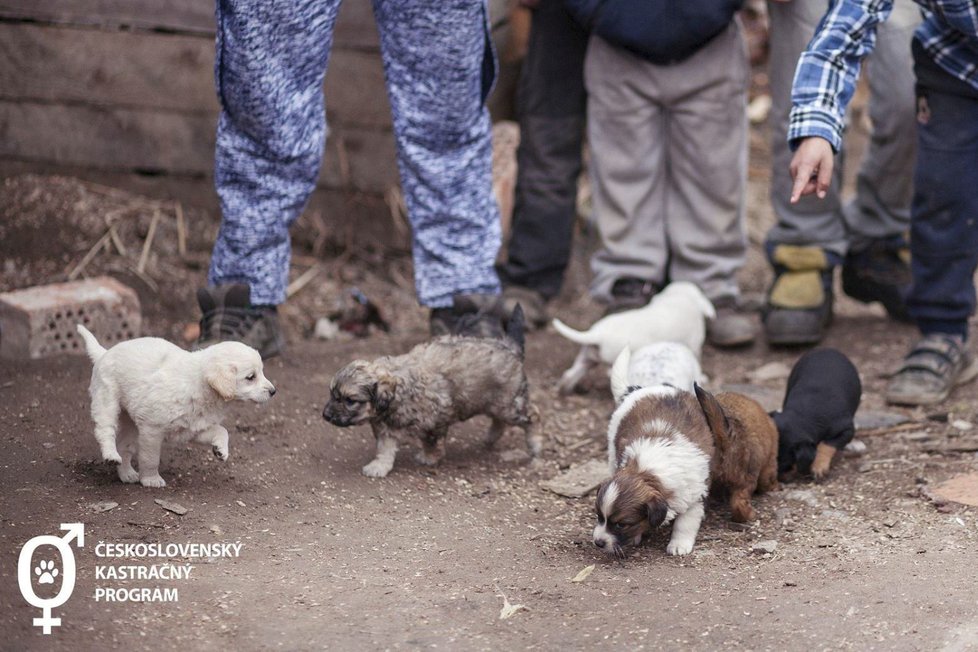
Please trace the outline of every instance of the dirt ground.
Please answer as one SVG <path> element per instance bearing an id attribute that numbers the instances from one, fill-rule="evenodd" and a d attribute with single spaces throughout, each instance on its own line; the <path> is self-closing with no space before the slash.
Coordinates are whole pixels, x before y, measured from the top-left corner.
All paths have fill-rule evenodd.
<path id="1" fill-rule="evenodd" d="M 402 352 L 425 337 L 425 313 L 413 303 L 409 262 L 402 256 L 363 251 L 337 257 L 326 251 L 324 269 L 284 307 L 291 347 L 265 369 L 280 391 L 266 407 L 236 406 L 229 416 L 231 459 L 221 464 L 204 447 L 165 446 L 162 471 L 169 485 L 159 491 L 123 484 L 98 459 L 88 412 L 89 363 L 80 356 L 0 365 L 0 650 L 164 649 L 345 650 L 426 648 L 456 650 L 563 649 L 978 650 L 976 510 L 933 500 L 932 486 L 978 466 L 976 385 L 961 388 L 943 405 L 917 410 L 888 409 L 880 398 L 887 376 L 902 356 L 914 330 L 885 320 L 880 309 L 839 299 L 836 321 L 825 343 L 847 352 L 862 372 L 865 416 L 905 417 L 908 422 L 859 432 L 868 452 L 840 459 L 825 483 L 797 482 L 754 500 L 760 520 L 743 528 L 730 523 L 725 505 L 712 504 L 692 555 L 674 559 L 665 553 L 666 529 L 622 561 L 610 560 L 592 545 L 593 496 L 573 500 L 548 492 L 539 485 L 578 463 L 603 456 L 611 399 L 603 371 L 592 374 L 588 393 L 561 398 L 553 387 L 577 351 L 550 329 L 528 336 L 527 367 L 549 445 L 541 461 L 530 463 L 518 433 L 508 433 L 492 453 L 480 446 L 486 422 L 477 418 L 452 430 L 446 459 L 435 469 L 419 466 L 404 448 L 390 477 L 375 481 L 359 473 L 374 451 L 367 427 L 339 430 L 320 418 L 331 374 L 354 358 Z M 31 241 L 31 225 L 104 214 L 109 200 L 131 228 L 120 233 L 126 255 L 107 246 L 84 274 L 114 273 L 137 285 L 147 310 L 145 331 L 179 340 L 196 313 L 191 290 L 200 283 L 213 221 L 199 215 L 186 256 L 175 253 L 173 222 L 166 222 L 143 273 L 132 273 L 153 214 L 134 199 L 64 181 L 34 177 L 5 183 L 0 243 L 5 288 L 64 277 L 100 237 L 106 224 L 81 222 L 79 237 Z M 19 551 L 27 540 L 73 522 L 85 524 L 85 546 L 76 550 L 77 582 L 70 600 L 53 611 L 63 622 L 47 637 L 30 620 L 41 613 L 22 599 L 15 580 Z M 703 353 L 712 388 L 735 386 L 775 408 L 797 350 L 770 350 L 761 341 L 745 351 Z M 392 332 L 344 342 L 311 339 L 312 325 L 354 284 L 379 303 L 392 322 Z M 749 199 L 752 252 L 741 279 L 747 292 L 760 293 L 769 279 L 757 246 L 768 223 L 763 152 L 753 157 Z M 238 557 L 99 558 L 98 544 L 242 543 Z M 586 255 L 595 235 L 582 232 L 565 291 L 553 311 L 573 325 L 585 325 L 599 313 L 586 299 Z M 100 566 L 193 565 L 189 578 L 177 580 L 117 580 L 96 578 Z M 177 602 L 107 602 L 95 599 L 97 588 L 177 588 Z M 300 256 L 293 279 L 318 264 Z M 187 508 L 183 516 L 165 509 L 156 498 Z M 777 543 L 772 553 L 753 550 L 761 541 Z M 591 564 L 594 571 L 580 583 L 570 580 Z M 41 550 L 29 567 L 52 557 Z M 501 619 L 506 605 L 524 606 Z"/>

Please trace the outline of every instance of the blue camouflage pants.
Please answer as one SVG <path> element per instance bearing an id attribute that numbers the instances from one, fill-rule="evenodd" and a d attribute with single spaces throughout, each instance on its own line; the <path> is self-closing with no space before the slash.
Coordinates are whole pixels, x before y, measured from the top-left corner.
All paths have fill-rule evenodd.
<path id="1" fill-rule="evenodd" d="M 217 0 L 216 82 L 222 108 L 217 133 L 215 180 L 223 218 L 210 265 L 209 284 L 240 282 L 250 284 L 252 305 L 276 305 L 285 299 L 291 248 L 288 231 L 316 185 L 327 132 L 322 88 L 340 0 Z M 491 178 L 491 125 L 484 101 L 493 79 L 494 61 L 488 38 L 486 0 L 374 0 L 396 144 L 401 184 L 412 227 L 415 281 L 419 302 L 430 307 L 450 306 L 455 293 L 497 293 L 500 287 L 493 265 L 500 243 L 500 227 Z"/>

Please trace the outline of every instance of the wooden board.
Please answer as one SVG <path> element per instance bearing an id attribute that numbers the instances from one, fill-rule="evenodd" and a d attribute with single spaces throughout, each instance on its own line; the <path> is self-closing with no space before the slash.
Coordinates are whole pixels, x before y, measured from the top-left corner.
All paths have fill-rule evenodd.
<path id="1" fill-rule="evenodd" d="M 27 102 L 0 101 L 0 158 L 24 161 L 83 166 L 110 171 L 132 171 L 208 175 L 212 173 L 216 116 L 80 106 L 66 106 Z M 370 192 L 383 193 L 398 180 L 391 132 L 336 126 L 330 138 L 320 180 L 324 187 L 355 189 Z"/>
<path id="2" fill-rule="evenodd" d="M 0 99 L 12 99 L 134 108 L 149 108 L 212 114 L 218 110 L 213 71 L 214 45 L 211 39 L 182 35 L 100 31 L 88 29 L 0 23 Z M 390 129 L 390 112 L 379 54 L 337 47 L 332 53 L 326 81 L 327 112 L 332 123 Z"/>
<path id="3" fill-rule="evenodd" d="M 125 27 L 147 30 L 213 35 L 215 31 L 214 0 L 0 0 L 0 18 L 113 28 Z M 377 50 L 379 43 L 370 0 L 343 0 L 334 34 L 334 42 L 339 45 Z"/>

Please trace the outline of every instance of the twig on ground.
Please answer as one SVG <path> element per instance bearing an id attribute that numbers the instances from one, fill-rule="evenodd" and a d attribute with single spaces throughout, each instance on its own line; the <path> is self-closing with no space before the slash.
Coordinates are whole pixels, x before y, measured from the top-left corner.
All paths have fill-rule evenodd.
<path id="1" fill-rule="evenodd" d="M 111 227 L 105 233 L 89 250 L 79 263 L 67 275 L 67 279 L 71 281 L 75 280 L 82 272 L 85 268 L 97 254 L 109 241 L 111 237 Z"/>
<path id="2" fill-rule="evenodd" d="M 178 251 L 181 256 L 185 256 L 187 252 L 187 235 L 183 209 L 181 203 L 178 201 L 174 201 L 174 211 L 176 219 L 178 242 Z"/>
<path id="3" fill-rule="evenodd" d="M 318 275 L 323 271 L 323 267 L 320 263 L 312 267 L 299 276 L 296 280 L 289 284 L 286 290 L 287 299 L 291 297 L 302 289 Z"/>
<path id="4" fill-rule="evenodd" d="M 136 269 L 137 273 L 142 275 L 145 269 L 150 250 L 161 214 L 159 210 L 155 210 L 153 215 L 140 257 Z"/>

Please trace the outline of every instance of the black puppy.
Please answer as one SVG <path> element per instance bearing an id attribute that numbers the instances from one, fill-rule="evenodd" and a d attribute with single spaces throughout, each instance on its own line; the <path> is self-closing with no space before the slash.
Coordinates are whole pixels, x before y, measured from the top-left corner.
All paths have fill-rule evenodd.
<path id="1" fill-rule="evenodd" d="M 853 420 L 861 399 L 861 385 L 856 367 L 844 354 L 832 348 L 820 348 L 806 353 L 796 363 L 789 377 L 782 411 L 771 414 L 777 426 L 779 434 L 778 463 L 779 474 L 789 471 L 793 466 L 802 474 L 812 473 L 816 480 L 822 479 L 828 472 L 833 456 L 853 439 L 855 432 Z"/>

